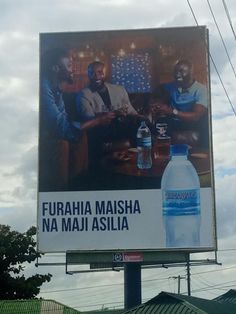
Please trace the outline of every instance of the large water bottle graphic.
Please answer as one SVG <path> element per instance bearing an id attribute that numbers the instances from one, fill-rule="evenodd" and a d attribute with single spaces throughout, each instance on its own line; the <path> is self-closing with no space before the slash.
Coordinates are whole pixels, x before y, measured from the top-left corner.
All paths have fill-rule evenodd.
<path id="1" fill-rule="evenodd" d="M 200 246 L 200 185 L 197 173 L 194 167 L 187 157 L 188 153 L 188 145 L 171 145 L 171 159 L 165 169 L 162 179 L 161 184 L 163 208 L 163 218 L 166 235 L 166 247 L 191 248 Z"/>
<path id="2" fill-rule="evenodd" d="M 145 122 L 146 121 L 142 121 L 140 127 L 138 128 L 137 135 L 137 151 L 138 149 L 137 158 L 137 167 L 140 169 L 148 169 L 152 167 L 152 163 L 151 148 L 152 145 L 151 140 L 151 133 L 148 127 Z"/>

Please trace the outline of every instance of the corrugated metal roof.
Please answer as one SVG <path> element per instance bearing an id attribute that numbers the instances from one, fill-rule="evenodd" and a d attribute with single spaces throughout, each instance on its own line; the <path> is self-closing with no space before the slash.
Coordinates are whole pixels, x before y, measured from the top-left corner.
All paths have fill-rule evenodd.
<path id="1" fill-rule="evenodd" d="M 191 314 L 202 313 L 202 314 L 205 312 L 197 312 L 194 306 L 190 307 L 187 303 L 185 305 L 183 301 L 173 297 L 166 293 L 162 292 L 157 296 L 145 303 L 133 309 L 126 311 L 125 314 L 150 314 L 163 313 L 168 314 L 168 313 L 184 314 L 186 313 Z"/>
<path id="2" fill-rule="evenodd" d="M 236 304 L 236 290 L 232 289 L 230 290 L 224 294 L 212 300 L 222 303 L 229 303 Z"/>
<path id="3" fill-rule="evenodd" d="M 124 310 L 122 309 L 115 309 L 117 310 L 113 309 L 112 310 L 106 309 L 105 310 L 101 309 L 103 310 L 87 311 L 82 313 L 87 314 L 119 314 L 124 313 Z"/>
<path id="4" fill-rule="evenodd" d="M 139 306 L 123 313 L 128 314 L 169 314 L 167 313 L 174 314 L 209 314 L 236 314 L 236 306 L 231 304 L 227 304 L 227 306 L 221 304 L 216 301 L 209 300 L 193 297 L 175 294 L 165 292 L 161 292 L 160 294 L 147 302 Z"/>
<path id="5" fill-rule="evenodd" d="M 82 313 L 72 308 L 71 308 L 52 300 L 51 300 L 32 299 L 34 300 L 1 300 L 0 303 L 0 313 L 3 314 L 57 314 L 75 314 Z"/>

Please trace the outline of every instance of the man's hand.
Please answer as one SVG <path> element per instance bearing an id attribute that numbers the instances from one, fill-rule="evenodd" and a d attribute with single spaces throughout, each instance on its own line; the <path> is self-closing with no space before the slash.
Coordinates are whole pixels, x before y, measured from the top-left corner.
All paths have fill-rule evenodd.
<path id="1" fill-rule="evenodd" d="M 123 117 L 123 118 L 127 116 L 128 114 L 128 108 L 129 108 L 127 104 L 123 104 L 123 105 L 118 108 L 119 109 L 114 110 L 114 112 L 116 116 L 116 117 L 120 118 L 118 117 Z"/>
<path id="2" fill-rule="evenodd" d="M 84 131 L 85 131 L 92 128 L 102 125 L 107 125 L 115 118 L 115 114 L 112 112 L 104 112 L 96 115 L 96 117 L 84 122 L 80 123 L 79 122 L 80 127 L 79 130 Z M 76 127 L 77 127 L 76 122 L 75 122 L 72 124 Z"/>
<path id="3" fill-rule="evenodd" d="M 97 125 L 108 125 L 116 116 L 115 112 L 102 112 L 104 113 L 99 113 L 96 117 Z"/>
<path id="4" fill-rule="evenodd" d="M 172 108 L 169 106 L 163 103 L 156 103 L 151 105 L 151 111 L 153 115 L 153 116 L 166 115 L 172 115 Z"/>

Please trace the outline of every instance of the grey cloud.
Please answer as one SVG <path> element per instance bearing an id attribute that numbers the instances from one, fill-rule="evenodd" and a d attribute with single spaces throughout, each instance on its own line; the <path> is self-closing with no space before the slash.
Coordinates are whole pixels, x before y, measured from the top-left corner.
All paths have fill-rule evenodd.
<path id="1" fill-rule="evenodd" d="M 160 3 L 157 10 L 152 9 L 157 6 L 156 1 L 149 1 L 148 6 L 146 2 L 140 1 L 138 6 L 135 1 L 122 1 L 122 6 L 116 1 L 74 1 L 55 1 L 45 2 L 35 2 L 21 1 L 21 6 L 17 6 L 17 10 L 14 8 L 17 20 L 21 22 L 16 25 L 12 25 L 12 29 L 22 31 L 33 32 L 68 31 L 100 29 L 115 28 L 127 28 L 125 27 L 131 28 L 145 26 L 148 24 L 153 26 L 160 25 L 160 20 L 163 20 L 163 15 L 170 4 L 163 1 L 159 1 Z M 3 28 L 7 25 L 8 19 L 12 17 L 13 13 L 9 10 L 1 22 Z M 166 16 L 166 20 L 172 20 L 172 17 Z M 186 6 L 183 5 L 183 10 L 186 10 Z M 174 4 L 176 1 L 170 1 Z M 181 2 L 178 7 L 181 8 Z M 31 12 L 30 15 L 26 12 Z M 181 21 L 180 19 L 179 24 L 180 26 Z M 31 25 L 30 29 L 28 25 Z"/>
<path id="2" fill-rule="evenodd" d="M 236 135 L 234 131 L 235 127 L 235 116 L 231 115 L 222 119 L 218 119 L 213 121 L 213 143 L 215 163 L 215 169 L 219 168 L 223 169 L 228 172 L 232 169 L 235 169 L 236 160 L 235 151 L 236 139 Z"/>
<path id="3" fill-rule="evenodd" d="M 37 217 L 36 210 L 36 205 L 35 201 L 28 201 L 26 196 L 22 201 L 23 204 L 19 205 L 10 206 L 8 207 L 4 210 L 0 209 L 0 218 L 1 224 L 6 224 L 11 226 L 12 228 L 21 232 L 25 232 L 30 226 L 35 225 L 36 225 L 36 215 Z"/>
<path id="4" fill-rule="evenodd" d="M 1 145 L 2 152 L 1 153 L 0 159 L 2 166 L 9 164 L 15 165 L 13 164 L 18 161 L 20 157 L 21 159 L 22 154 L 32 143 L 37 144 L 37 138 L 38 126 L 37 128 L 38 115 L 36 111 L 28 110 L 26 109 L 25 111 L 21 108 L 14 107 L 10 108 L 3 106 L 5 112 L 3 115 L 3 119 L 1 131 L 2 132 Z M 19 102 L 16 104 L 19 105 Z M 21 105 L 25 105 L 24 103 Z"/>
<path id="5" fill-rule="evenodd" d="M 20 175 L 22 179 L 22 185 L 18 187 L 13 191 L 13 195 L 19 197 L 19 198 L 23 197 L 27 197 L 29 199 L 35 198 L 35 194 L 37 181 L 37 146 L 34 146 L 26 152 L 21 156 L 21 160 L 19 165 L 14 171 L 14 175 Z"/>
<path id="6" fill-rule="evenodd" d="M 0 62 L 2 74 L 2 80 L 4 77 L 6 86 L 8 82 L 8 76 L 11 76 L 22 79 L 27 79 L 31 82 L 31 73 L 38 71 L 38 36 L 31 35 L 19 30 L 15 31 L 10 29 L 0 35 Z"/>
<path id="7" fill-rule="evenodd" d="M 236 179 L 236 173 L 230 175 L 226 175 L 220 179 L 218 176 L 216 183 L 216 198 L 217 218 L 218 234 L 220 238 L 223 238 L 235 235 L 236 231 L 235 210 L 234 211 L 235 195 L 235 185 L 234 183 Z"/>
<path id="8" fill-rule="evenodd" d="M 221 73 L 228 64 L 229 60 L 223 44 L 218 34 L 210 36 L 210 48 L 211 56 L 213 59 L 216 65 L 219 72 Z M 224 40 L 230 60 L 232 61 L 233 58 L 235 54 L 235 48 L 234 50 L 235 42 L 233 36 L 226 41 Z M 212 64 L 212 69 L 214 73 L 215 71 L 214 66 Z"/>

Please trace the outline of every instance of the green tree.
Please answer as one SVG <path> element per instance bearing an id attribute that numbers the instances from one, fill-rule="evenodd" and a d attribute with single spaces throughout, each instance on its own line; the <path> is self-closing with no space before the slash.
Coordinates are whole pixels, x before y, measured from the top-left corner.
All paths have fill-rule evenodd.
<path id="1" fill-rule="evenodd" d="M 32 227 L 24 233 L 21 233 L 17 231 L 12 231 L 9 225 L 0 225 L 0 299 L 26 299 L 33 298 L 39 294 L 41 285 L 45 282 L 50 282 L 52 274 L 44 274 L 46 275 L 36 274 L 26 279 L 23 272 L 27 261 L 29 264 L 42 256 L 36 250 L 36 243 L 35 239 L 36 231 L 36 227 Z"/>

